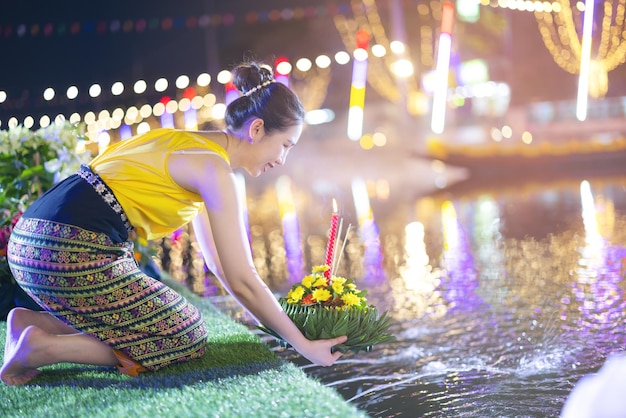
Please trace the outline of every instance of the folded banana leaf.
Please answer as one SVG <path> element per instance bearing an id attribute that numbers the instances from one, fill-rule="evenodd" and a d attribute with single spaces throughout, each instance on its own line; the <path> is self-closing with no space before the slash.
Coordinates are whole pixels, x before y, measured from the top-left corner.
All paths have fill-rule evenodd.
<path id="1" fill-rule="evenodd" d="M 346 335 L 349 339 L 344 343 L 333 347 L 333 351 L 349 352 L 370 351 L 374 345 L 394 341 L 395 337 L 387 332 L 390 326 L 390 319 L 385 311 L 381 316 L 373 305 L 363 308 L 336 309 L 324 307 L 289 304 L 282 297 L 279 302 L 286 313 L 305 336 L 311 340 L 326 339 Z M 275 331 L 264 325 L 259 325 L 258 328 L 277 339 L 280 345 L 284 347 L 291 347 Z"/>

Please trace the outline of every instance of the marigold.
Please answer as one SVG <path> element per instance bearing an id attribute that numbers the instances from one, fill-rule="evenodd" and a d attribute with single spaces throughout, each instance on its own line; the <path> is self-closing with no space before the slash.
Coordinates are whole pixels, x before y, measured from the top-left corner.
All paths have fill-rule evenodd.
<path id="1" fill-rule="evenodd" d="M 338 294 L 342 294 L 344 290 L 344 287 L 342 283 L 337 281 L 333 281 L 332 286 L 333 291 Z"/>
<path id="2" fill-rule="evenodd" d="M 360 297 L 352 293 L 347 293 L 343 295 L 342 294 L 341 300 L 348 306 L 356 306 L 360 305 L 361 301 Z"/>
<path id="3" fill-rule="evenodd" d="M 311 286 L 315 280 L 315 277 L 312 275 L 308 275 L 304 277 L 301 282 L 303 286 L 304 286 L 307 288 L 311 288 Z"/>
<path id="4" fill-rule="evenodd" d="M 318 266 L 313 266 L 312 271 L 314 273 L 323 273 L 331 268 L 327 265 L 316 265 Z"/>
<path id="5" fill-rule="evenodd" d="M 343 277 L 337 276 L 333 276 L 332 280 L 334 284 L 335 283 L 339 283 L 342 284 L 342 285 L 346 283 L 347 279 Z"/>
<path id="6" fill-rule="evenodd" d="M 313 290 L 312 294 L 313 298 L 317 300 L 317 301 L 324 302 L 330 299 L 332 295 L 331 294 L 327 289 L 323 288 L 320 288 Z"/>
<path id="7" fill-rule="evenodd" d="M 299 286 L 294 289 L 291 289 L 288 293 L 287 298 L 290 303 L 295 303 L 299 302 L 302 298 L 304 294 L 305 290 L 302 286 Z"/>
<path id="8" fill-rule="evenodd" d="M 320 278 L 319 278 L 313 283 L 313 287 L 324 287 L 327 285 L 327 281 L 326 278 L 322 277 Z"/>

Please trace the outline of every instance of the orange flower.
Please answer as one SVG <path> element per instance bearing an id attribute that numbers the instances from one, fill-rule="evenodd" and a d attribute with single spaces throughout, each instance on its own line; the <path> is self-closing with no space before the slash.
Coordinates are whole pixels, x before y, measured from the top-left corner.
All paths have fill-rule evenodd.
<path id="1" fill-rule="evenodd" d="M 308 294 L 302 298 L 301 303 L 305 305 L 307 305 L 315 303 L 315 301 L 312 295 L 313 294 Z"/>

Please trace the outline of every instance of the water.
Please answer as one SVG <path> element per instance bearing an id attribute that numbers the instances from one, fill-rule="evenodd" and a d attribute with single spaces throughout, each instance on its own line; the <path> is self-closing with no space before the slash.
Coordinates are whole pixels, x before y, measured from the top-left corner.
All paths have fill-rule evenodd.
<path id="1" fill-rule="evenodd" d="M 348 242 L 342 274 L 357 278 L 360 287 L 368 288 L 369 301 L 393 317 L 392 333 L 398 338 L 396 342 L 375 346 L 373 352 L 344 355 L 333 368 L 310 367 L 291 351 L 278 351 L 279 355 L 300 365 L 311 376 L 336 389 L 348 401 L 373 417 L 557 417 L 578 379 L 599 369 L 610 354 L 626 350 L 626 281 L 626 175 L 607 178 L 573 178 L 515 185 L 509 188 L 487 188 L 470 184 L 453 192 L 437 192 L 394 204 L 392 200 L 371 201 L 371 217 L 358 217 L 358 201 L 353 215 L 346 211 L 347 221 L 354 222 L 356 231 Z M 324 243 L 323 231 L 326 218 L 313 216 L 317 229 L 307 226 L 306 214 L 300 217 L 301 236 L 309 237 L 297 254 L 304 261 L 296 263 L 296 272 L 320 261 Z M 294 272 L 272 270 L 272 258 L 268 253 L 261 264 L 274 273 L 273 289 L 281 293 L 294 281 Z M 283 233 L 284 258 L 289 252 L 287 234 Z M 283 259 L 283 266 L 294 266 Z"/>

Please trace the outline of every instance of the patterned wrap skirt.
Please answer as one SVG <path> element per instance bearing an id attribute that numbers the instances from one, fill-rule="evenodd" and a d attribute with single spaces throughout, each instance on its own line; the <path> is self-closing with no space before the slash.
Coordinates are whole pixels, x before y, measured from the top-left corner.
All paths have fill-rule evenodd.
<path id="1" fill-rule="evenodd" d="M 143 274 L 134 258 L 132 242 L 116 244 L 105 234 L 89 231 L 75 226 L 32 218 L 23 218 L 15 225 L 8 247 L 8 258 L 12 272 L 17 282 L 41 307 L 78 331 L 93 336 L 148 369 L 153 371 L 170 364 L 201 357 L 204 353 L 207 337 L 207 328 L 201 313 L 180 295 L 159 281 Z"/>

